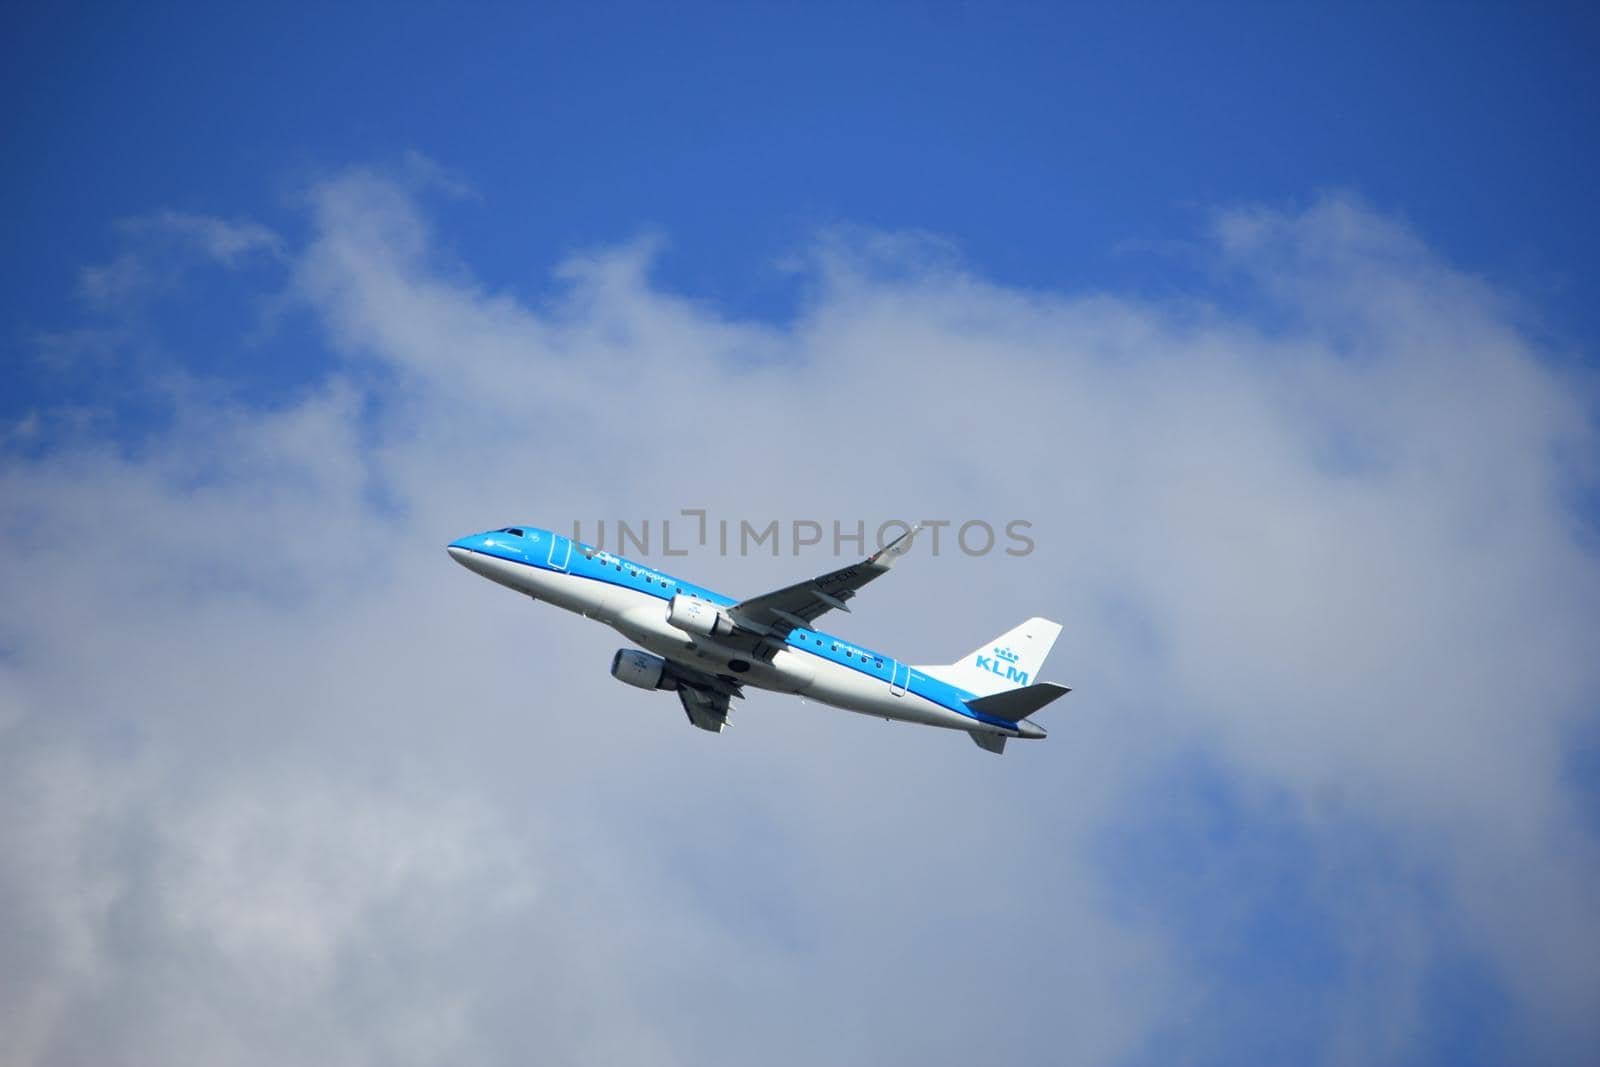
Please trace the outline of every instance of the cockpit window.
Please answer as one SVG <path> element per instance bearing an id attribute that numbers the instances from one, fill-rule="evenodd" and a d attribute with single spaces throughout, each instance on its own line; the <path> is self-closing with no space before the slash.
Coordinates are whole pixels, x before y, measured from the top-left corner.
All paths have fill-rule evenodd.
<path id="1" fill-rule="evenodd" d="M 525 536 L 524 530 L 520 528 L 506 528 L 500 531 L 509 534 L 520 537 Z"/>

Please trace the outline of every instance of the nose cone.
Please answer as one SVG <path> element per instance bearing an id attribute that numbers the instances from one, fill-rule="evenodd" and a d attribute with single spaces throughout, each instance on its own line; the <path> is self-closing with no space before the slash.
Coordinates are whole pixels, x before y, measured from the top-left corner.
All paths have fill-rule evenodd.
<path id="1" fill-rule="evenodd" d="M 447 552 L 454 560 L 475 573 L 482 573 L 492 546 L 487 543 L 488 535 L 482 534 L 475 534 L 458 539 L 447 546 Z"/>

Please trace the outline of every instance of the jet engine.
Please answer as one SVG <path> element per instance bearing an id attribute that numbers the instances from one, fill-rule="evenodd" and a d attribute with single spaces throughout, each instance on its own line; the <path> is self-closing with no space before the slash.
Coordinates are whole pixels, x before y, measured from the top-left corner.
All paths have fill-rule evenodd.
<path id="1" fill-rule="evenodd" d="M 669 624 L 687 632 L 706 636 L 723 635 L 733 632 L 735 628 L 727 617 L 717 606 L 700 599 L 679 594 L 673 597 L 669 605 L 668 618 Z"/>
<path id="2" fill-rule="evenodd" d="M 661 689 L 672 690 L 677 688 L 677 681 L 666 673 L 666 662 L 663 658 L 635 649 L 623 649 L 616 651 L 611 667 L 611 675 L 619 680 L 642 689 L 651 690 Z"/>

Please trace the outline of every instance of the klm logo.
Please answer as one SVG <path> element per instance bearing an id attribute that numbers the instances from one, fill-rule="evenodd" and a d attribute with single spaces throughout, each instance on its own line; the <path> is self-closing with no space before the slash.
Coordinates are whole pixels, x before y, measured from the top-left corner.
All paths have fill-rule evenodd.
<path id="1" fill-rule="evenodd" d="M 1017 669 L 1015 665 L 1020 658 L 1016 653 L 1008 648 L 997 648 L 993 650 L 993 656 L 987 656 L 980 654 L 976 656 L 976 665 L 978 669 L 987 671 L 1019 685 L 1027 685 L 1029 681 L 1029 673 Z"/>

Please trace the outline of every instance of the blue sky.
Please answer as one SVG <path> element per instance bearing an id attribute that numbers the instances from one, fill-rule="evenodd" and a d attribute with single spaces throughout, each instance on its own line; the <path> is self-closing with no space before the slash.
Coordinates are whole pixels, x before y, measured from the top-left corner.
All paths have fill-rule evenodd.
<path id="1" fill-rule="evenodd" d="M 1581 1063 L 1596 1041 L 1600 695 L 1596 485 L 1596 16 L 1577 5 L 690 7 L 8 8 L 4 14 L 8 228 L 0 265 L 0 500 L 0 1010 L 0 1061 L 27 1063 L 527 1062 L 616 1063 Z M 841 634 L 920 662 L 941 662 L 1034 613 L 1066 626 L 1048 673 L 1076 687 L 1046 742 L 991 759 L 964 739 L 757 700 L 717 739 L 604 677 L 616 637 L 474 585 L 439 547 L 488 526 L 676 515 L 682 506 L 753 519 L 1028 518 L 1039 547 L 1027 560 L 916 557 L 860 601 Z M 815 555 L 671 560 L 685 575 L 737 596 L 834 566 Z"/>
<path id="2" fill-rule="evenodd" d="M 1593 349 L 1597 226 L 1586 209 L 1600 109 L 1592 58 L 1597 20 L 1583 5 L 1140 6 L 1108 5 L 713 6 L 669 13 L 643 6 L 487 7 L 470 12 L 418 4 L 282 10 L 161 5 L 157 11 L 60 5 L 11 9 L 5 90 L 12 100 L 4 190 L 14 218 L 4 267 L 5 317 L 12 330 L 60 308 L 82 263 L 106 254 L 110 221 L 176 203 L 201 214 L 293 217 L 294 190 L 309 172 L 418 151 L 456 172 L 481 196 L 450 216 L 452 242 L 488 282 L 530 286 L 567 251 L 659 227 L 673 242 L 657 267 L 677 287 L 735 309 L 782 315 L 796 299 L 793 281 L 772 267 L 820 224 L 935 230 L 996 278 L 1024 286 L 1172 288 L 1192 267 L 1176 245 L 1218 204 L 1304 202 L 1319 189 L 1350 189 L 1412 222 L 1454 261 L 1526 295 L 1555 331 Z"/>

